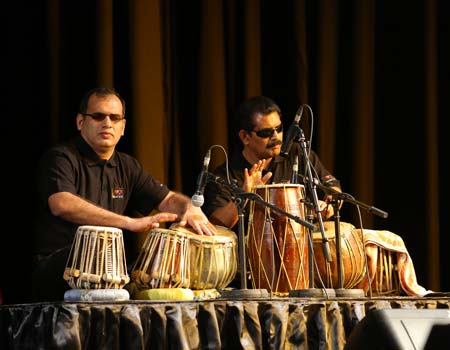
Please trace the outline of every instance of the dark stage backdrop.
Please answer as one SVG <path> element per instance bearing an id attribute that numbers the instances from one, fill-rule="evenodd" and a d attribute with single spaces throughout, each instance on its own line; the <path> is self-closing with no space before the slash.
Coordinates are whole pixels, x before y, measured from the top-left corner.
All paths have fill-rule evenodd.
<path id="1" fill-rule="evenodd" d="M 282 109 L 284 122 L 290 124 L 299 106 L 308 103 L 313 113 L 305 113 L 300 125 L 325 164 L 341 180 L 344 190 L 360 201 L 388 212 L 390 217 L 382 219 L 362 211 L 364 227 L 390 230 L 402 236 L 414 261 L 419 283 L 433 290 L 450 291 L 448 255 L 449 227 L 445 219 L 447 212 L 449 140 L 443 121 L 449 113 L 450 38 L 447 1 L 429 0 L 413 1 L 347 1 L 307 0 L 267 1 L 256 0 L 140 1 L 89 0 L 69 1 L 48 0 L 24 3 L 11 1 L 3 5 L 2 21 L 5 40 L 2 87 L 3 120 L 3 196 L 4 227 L 1 235 L 2 275 L 0 282 L 7 302 L 21 302 L 27 299 L 29 267 L 35 206 L 35 169 L 38 158 L 46 148 L 75 134 L 75 117 L 82 94 L 97 85 L 115 86 L 128 102 L 127 130 L 118 148 L 136 156 L 148 171 L 174 189 L 192 195 L 205 153 L 211 145 L 218 144 L 230 151 L 234 140 L 233 113 L 238 103 L 250 96 L 264 94 L 276 100 Z M 356 208 L 347 202 L 342 209 L 343 219 L 358 225 Z M 223 153 L 214 149 L 210 166 L 223 161 Z"/>

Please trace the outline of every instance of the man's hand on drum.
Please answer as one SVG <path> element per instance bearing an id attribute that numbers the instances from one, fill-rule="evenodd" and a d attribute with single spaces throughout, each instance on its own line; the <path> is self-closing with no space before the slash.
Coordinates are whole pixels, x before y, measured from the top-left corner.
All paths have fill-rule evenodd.
<path id="1" fill-rule="evenodd" d="M 334 215 L 334 209 L 332 205 L 330 204 L 328 200 L 319 200 L 318 202 L 322 218 L 323 219 L 325 220 L 328 219 Z M 316 215 L 315 215 L 316 217 L 318 216 Z"/>
<path id="2" fill-rule="evenodd" d="M 174 222 L 177 218 L 177 214 L 165 212 L 161 212 L 154 215 L 149 216 L 145 216 L 137 218 L 130 218 L 124 228 L 133 232 L 144 232 L 159 227 L 160 223 L 167 222 Z"/>
<path id="3" fill-rule="evenodd" d="M 188 225 L 194 229 L 197 233 L 201 235 L 214 236 L 217 232 L 217 228 L 211 223 L 203 212 L 200 207 L 192 206 L 194 205 L 188 205 L 186 212 L 182 215 L 181 219 L 178 223 L 178 225 L 183 226 Z"/>
<path id="4" fill-rule="evenodd" d="M 244 191 L 251 192 L 254 187 L 259 185 L 263 185 L 267 183 L 271 177 L 273 173 L 269 172 L 262 177 L 262 172 L 264 168 L 266 160 L 265 159 L 261 159 L 250 168 L 250 170 L 246 169 L 244 171 Z"/>
<path id="5" fill-rule="evenodd" d="M 321 210 L 321 214 L 323 219 L 327 219 L 331 218 L 334 214 L 333 197 L 331 194 L 326 194 L 323 200 L 319 200 L 319 206 Z M 338 187 L 332 187 L 335 191 L 340 192 L 342 190 Z M 339 208 L 341 208 L 343 201 L 339 201 Z"/>

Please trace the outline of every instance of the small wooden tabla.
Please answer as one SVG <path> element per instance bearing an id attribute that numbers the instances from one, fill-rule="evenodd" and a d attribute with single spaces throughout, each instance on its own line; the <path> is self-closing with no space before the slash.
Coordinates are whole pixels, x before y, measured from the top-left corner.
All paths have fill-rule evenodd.
<path id="1" fill-rule="evenodd" d="M 139 287 L 144 289 L 161 288 L 189 288 L 189 241 L 188 236 L 184 233 L 162 228 L 158 228 L 150 230 L 146 238 L 131 272 L 131 278 Z"/>

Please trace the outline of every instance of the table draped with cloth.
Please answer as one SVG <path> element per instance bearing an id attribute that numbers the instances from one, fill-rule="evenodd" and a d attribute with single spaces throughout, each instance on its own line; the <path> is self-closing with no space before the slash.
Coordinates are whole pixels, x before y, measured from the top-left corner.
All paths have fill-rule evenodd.
<path id="1" fill-rule="evenodd" d="M 259 349 L 342 349 L 351 332 L 370 310 L 385 308 L 396 309 L 450 309 L 450 298 L 384 297 L 344 300 L 273 297 L 264 299 L 181 301 L 134 301 L 105 303 L 101 302 L 66 302 L 8 305 L 0 306 L 0 349 L 128 349 Z"/>

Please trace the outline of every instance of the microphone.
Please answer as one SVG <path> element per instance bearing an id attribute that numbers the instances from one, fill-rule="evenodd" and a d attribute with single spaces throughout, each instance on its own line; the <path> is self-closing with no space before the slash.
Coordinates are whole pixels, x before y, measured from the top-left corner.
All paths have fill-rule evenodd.
<path id="1" fill-rule="evenodd" d="M 209 164 L 211 156 L 211 149 L 208 149 L 207 153 L 205 156 L 203 163 L 202 169 L 197 179 L 197 185 L 196 190 L 194 194 L 191 198 L 191 201 L 193 205 L 197 207 L 201 207 L 203 205 L 204 201 L 204 197 L 203 195 L 206 183 L 206 178 L 208 171 Z"/>
<path id="2" fill-rule="evenodd" d="M 322 177 L 321 182 L 325 185 L 329 187 L 330 187 L 337 184 L 338 182 L 338 180 L 332 175 L 324 175 L 326 176 Z"/>
<path id="3" fill-rule="evenodd" d="M 288 156 L 294 140 L 297 135 L 297 131 L 299 130 L 299 123 L 301 119 L 303 112 L 303 105 L 301 105 L 296 114 L 293 122 L 289 128 L 286 134 L 286 137 L 284 141 L 280 152 L 281 156 L 286 157 Z"/>
<path id="4" fill-rule="evenodd" d="M 291 182 L 293 184 L 297 184 L 298 182 L 298 155 L 295 159 L 293 166 Z"/>

